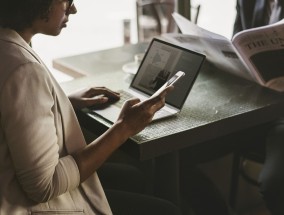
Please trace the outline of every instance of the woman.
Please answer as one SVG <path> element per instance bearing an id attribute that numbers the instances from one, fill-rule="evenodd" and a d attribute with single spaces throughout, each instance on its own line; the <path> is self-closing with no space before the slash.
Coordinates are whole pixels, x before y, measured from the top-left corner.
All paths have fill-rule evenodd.
<path id="1" fill-rule="evenodd" d="M 106 88 L 93 88 L 71 95 L 69 100 L 41 60 L 30 46 L 33 36 L 40 33 L 55 36 L 60 34 L 61 30 L 67 26 L 69 15 L 77 12 L 72 0 L 0 0 L 0 117 L 1 121 L 0 136 L 0 214 L 112 214 L 112 212 L 98 178 L 96 172 L 111 154 L 131 136 L 139 132 L 147 126 L 156 111 L 164 105 L 165 95 L 173 88 L 168 88 L 155 98 L 142 102 L 137 99 L 133 99 L 126 102 L 116 123 L 100 137 L 91 143 L 86 145 L 73 109 L 76 109 L 108 102 L 108 99 L 120 99 L 118 94 Z M 93 98 L 97 95 L 104 95 L 99 98 Z M 127 205 L 123 201 L 120 205 Z"/>

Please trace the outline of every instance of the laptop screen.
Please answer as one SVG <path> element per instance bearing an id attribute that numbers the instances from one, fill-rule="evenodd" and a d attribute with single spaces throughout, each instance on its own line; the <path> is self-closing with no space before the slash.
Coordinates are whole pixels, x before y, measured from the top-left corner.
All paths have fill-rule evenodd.
<path id="1" fill-rule="evenodd" d="M 178 71 L 183 71 L 186 75 L 174 85 L 175 89 L 166 96 L 166 103 L 171 105 L 179 109 L 182 107 L 191 89 L 199 71 L 203 62 L 205 58 L 205 55 L 180 47 L 155 38 L 153 39 L 137 72 L 132 81 L 130 86 L 135 89 L 143 92 L 149 95 L 151 95 L 157 90 Z"/>

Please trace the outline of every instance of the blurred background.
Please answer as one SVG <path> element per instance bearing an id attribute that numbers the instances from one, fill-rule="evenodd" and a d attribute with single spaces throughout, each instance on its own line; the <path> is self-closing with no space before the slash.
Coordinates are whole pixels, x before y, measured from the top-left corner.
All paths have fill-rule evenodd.
<path id="1" fill-rule="evenodd" d="M 124 44 L 124 30 L 123 26 L 124 20 L 130 20 L 130 42 L 135 44 L 138 40 L 137 35 L 136 4 L 136 0 L 105 0 L 101 1 L 97 0 L 74 0 L 78 11 L 76 15 L 70 15 L 68 25 L 59 36 L 53 37 L 42 35 L 37 35 L 33 40 L 33 47 L 50 69 L 58 81 L 62 82 L 74 79 L 73 78 L 52 68 L 52 59 L 62 57 L 74 55 L 82 53 L 106 49 L 120 46 Z M 231 38 L 233 24 L 235 16 L 235 10 L 236 0 L 191 0 L 192 6 L 201 5 L 197 24 L 206 29 L 222 35 Z"/>

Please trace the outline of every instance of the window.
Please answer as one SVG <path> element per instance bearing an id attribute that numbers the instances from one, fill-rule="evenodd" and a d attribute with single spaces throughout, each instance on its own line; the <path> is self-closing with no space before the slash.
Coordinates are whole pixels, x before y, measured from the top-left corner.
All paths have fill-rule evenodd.
<path id="1" fill-rule="evenodd" d="M 191 4 L 194 5 L 200 4 L 201 6 L 200 12 L 198 20 L 198 25 L 203 28 L 216 33 L 224 36 L 228 38 L 232 38 L 233 26 L 236 14 L 236 0 L 191 0 Z"/>
<path id="2" fill-rule="evenodd" d="M 86 0 L 75 0 L 75 5 L 78 11 L 77 14 L 69 16 L 69 20 L 67 28 L 63 29 L 60 35 L 56 37 L 41 35 L 36 35 L 33 39 L 33 48 L 39 55 L 49 68 L 59 82 L 72 80 L 72 77 L 66 75 L 52 68 L 52 59 L 60 57 L 69 56 L 87 52 L 111 48 L 120 46 L 124 44 L 123 31 L 123 19 L 131 19 L 131 42 L 137 42 L 136 25 L 136 15 L 135 0 L 104 0 L 100 1 Z"/>
<path id="3" fill-rule="evenodd" d="M 78 11 L 76 15 L 70 15 L 67 29 L 64 29 L 59 36 L 53 37 L 42 35 L 37 35 L 33 40 L 33 47 L 55 76 L 55 77 L 59 82 L 72 80 L 72 77 L 66 75 L 52 68 L 52 59 L 60 57 L 75 55 L 81 53 L 94 51 L 116 47 L 123 45 L 124 41 L 123 32 L 123 20 L 128 19 L 131 21 L 131 42 L 133 43 L 137 42 L 136 17 L 136 5 L 135 0 L 103 0 L 99 1 L 87 0 L 74 1 Z M 201 8 L 197 24 L 204 28 L 230 38 L 232 34 L 233 24 L 235 16 L 235 0 L 191 0 L 191 4 L 201 4 Z"/>

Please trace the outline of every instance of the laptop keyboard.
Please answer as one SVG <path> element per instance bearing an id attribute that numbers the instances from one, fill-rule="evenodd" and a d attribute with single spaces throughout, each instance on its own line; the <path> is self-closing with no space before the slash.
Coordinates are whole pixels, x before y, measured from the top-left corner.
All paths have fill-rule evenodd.
<path id="1" fill-rule="evenodd" d="M 125 91 L 121 90 L 117 92 L 121 93 L 120 94 L 120 98 L 116 103 L 115 101 L 114 105 L 120 108 L 122 107 L 125 101 L 134 97 L 133 95 Z"/>
<path id="2" fill-rule="evenodd" d="M 113 104 L 116 106 L 120 108 L 122 107 L 125 101 L 129 99 L 134 98 L 134 96 L 130 93 L 123 90 L 118 91 L 120 94 L 120 100 L 119 100 L 115 103 Z M 169 112 L 163 109 L 158 110 L 155 114 L 155 117 L 164 116 L 169 114 Z"/>

